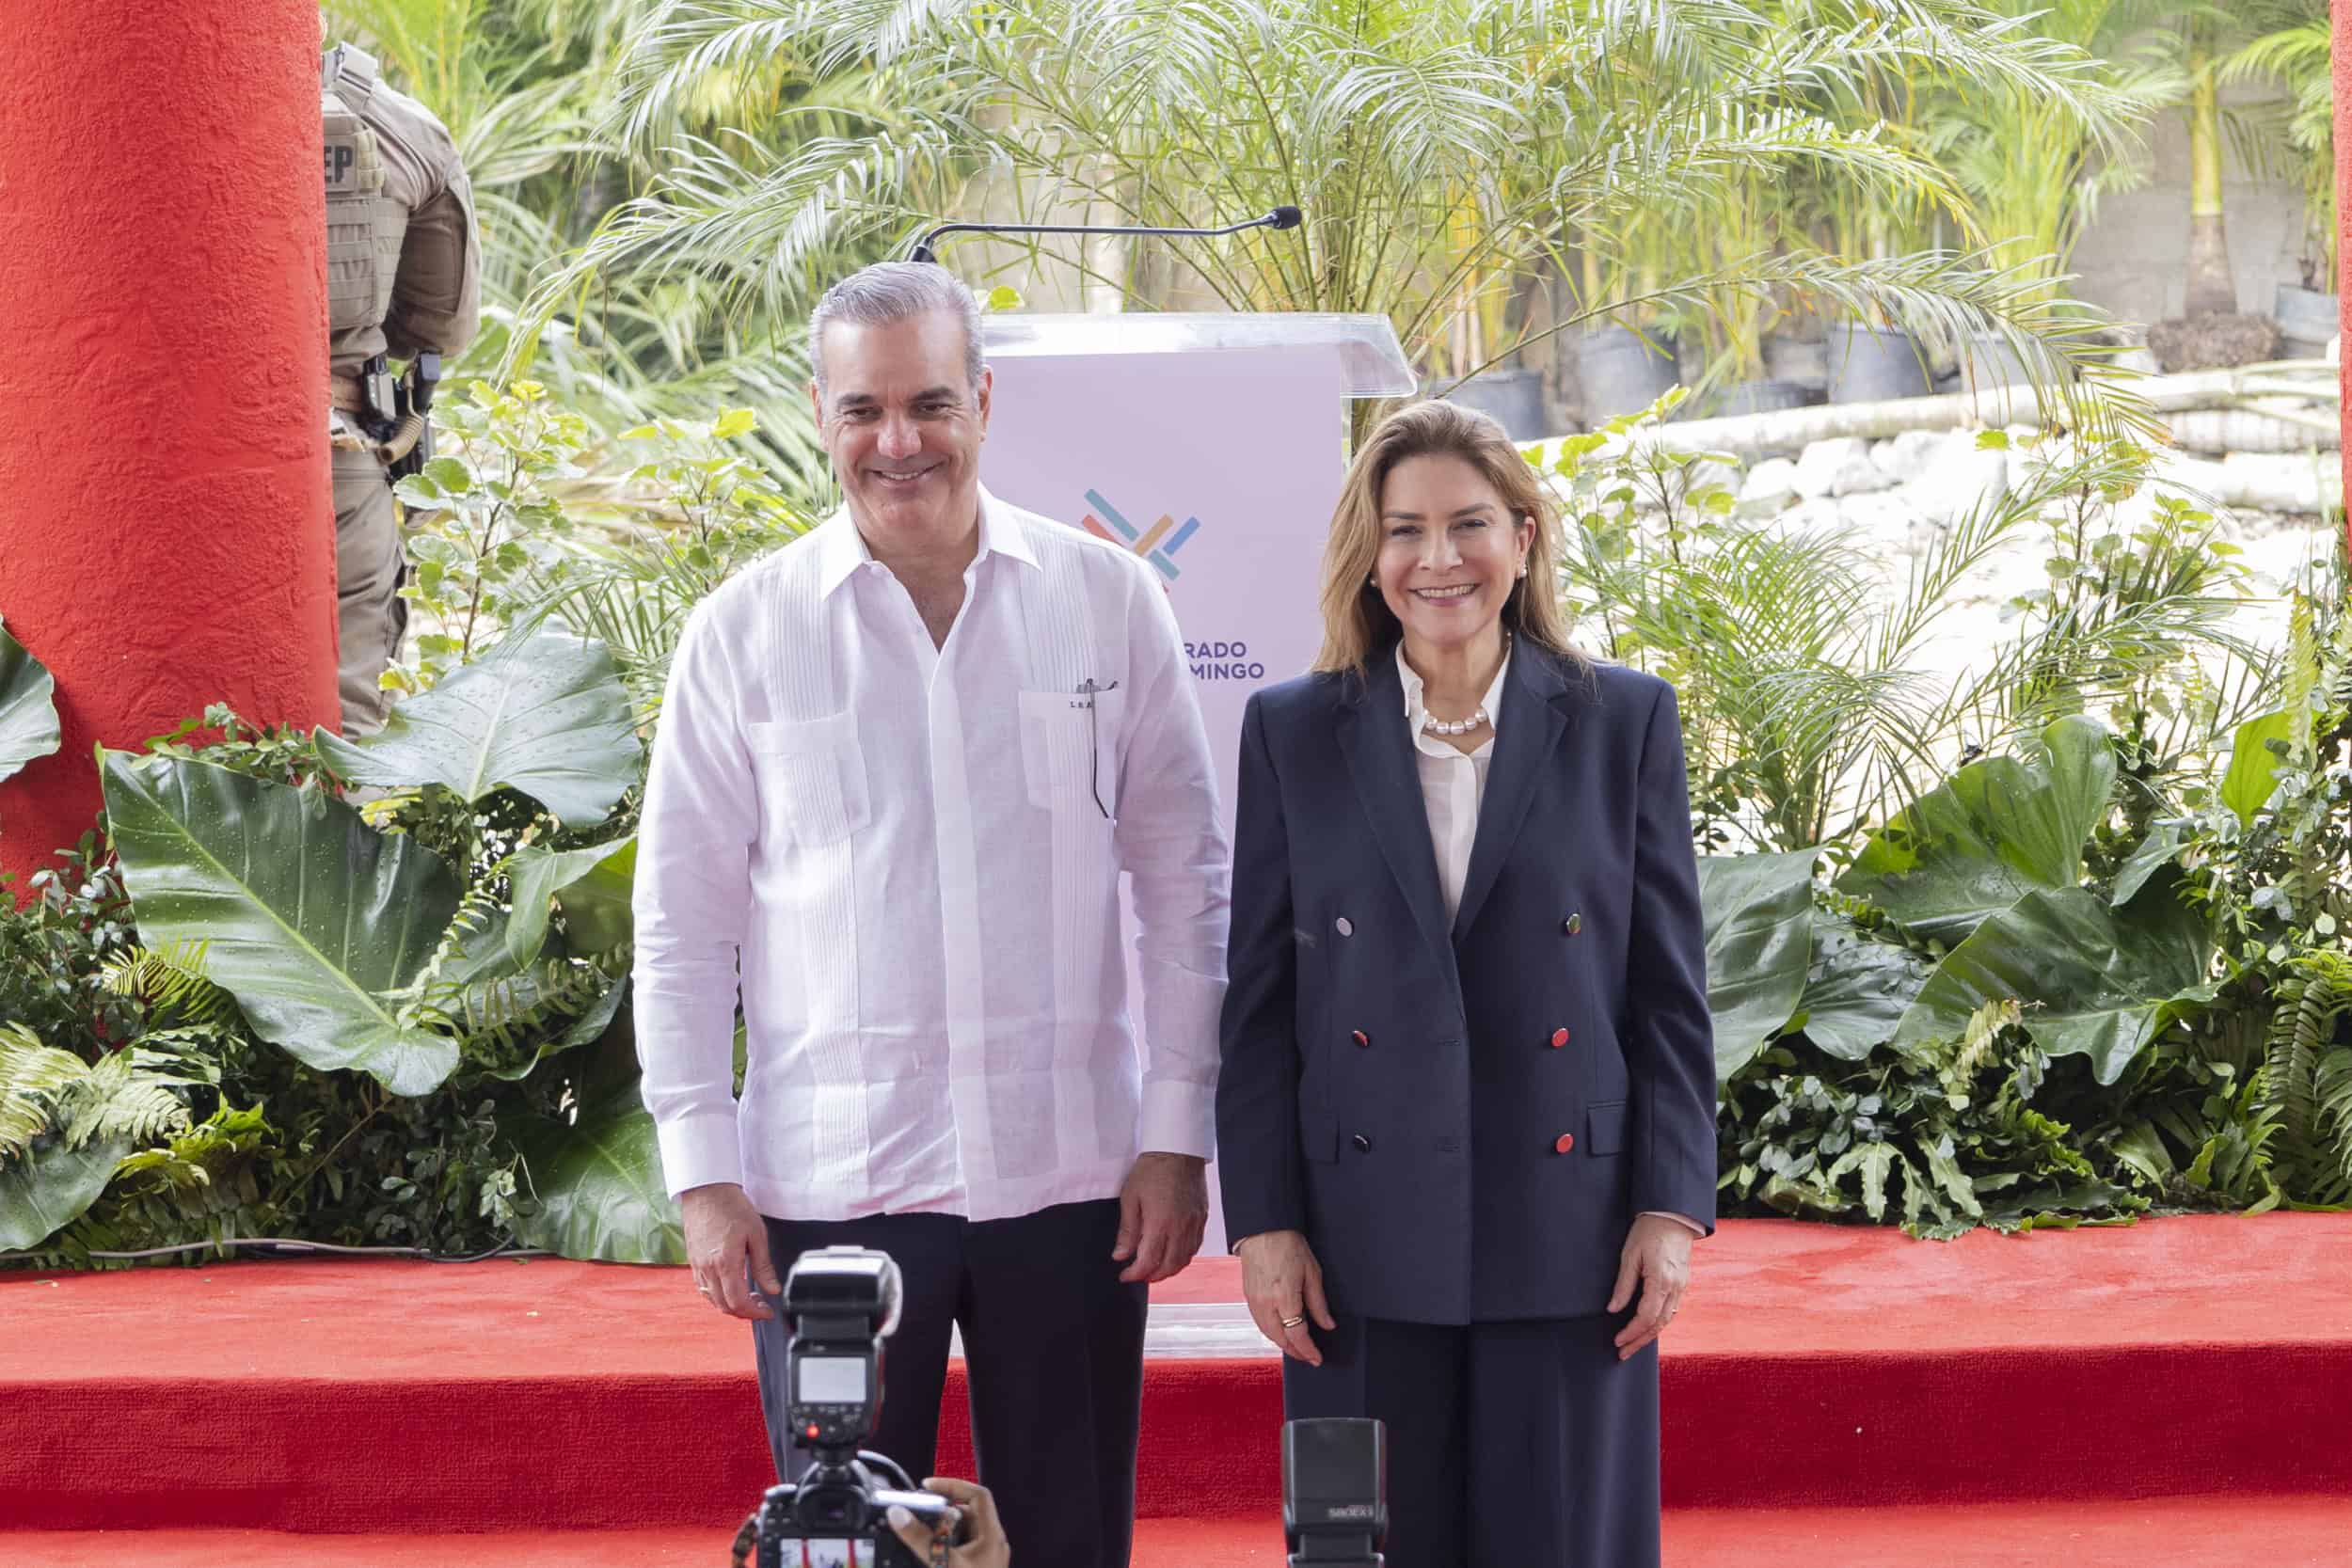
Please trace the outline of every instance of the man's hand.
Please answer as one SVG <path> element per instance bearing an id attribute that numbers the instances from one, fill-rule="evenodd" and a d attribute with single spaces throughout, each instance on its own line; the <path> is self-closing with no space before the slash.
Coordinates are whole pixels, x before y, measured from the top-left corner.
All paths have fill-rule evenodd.
<path id="1" fill-rule="evenodd" d="M 1606 1309 L 1613 1314 L 1623 1309 L 1639 1288 L 1640 1307 L 1631 1321 L 1614 1336 L 1621 1362 L 1658 1338 L 1676 1313 L 1689 1282 L 1689 1263 L 1693 1235 L 1688 1227 L 1664 1215 L 1645 1214 L 1635 1218 L 1623 1247 L 1616 1283 Z"/>
<path id="2" fill-rule="evenodd" d="M 1328 1307 L 1319 1265 L 1304 1234 L 1293 1228 L 1258 1233 L 1243 1239 L 1235 1248 L 1243 1262 L 1245 1298 L 1254 1322 L 1265 1337 L 1286 1354 L 1316 1367 L 1322 1364 L 1321 1354 L 1307 1326 L 1308 1318 L 1327 1331 L 1337 1327 Z"/>
<path id="3" fill-rule="evenodd" d="M 749 1288 L 753 1279 L 766 1294 L 779 1294 L 783 1288 L 771 1260 L 765 1223 L 741 1187 L 734 1183 L 716 1183 L 688 1190 L 680 1197 L 686 1249 L 698 1291 L 714 1307 L 729 1316 L 746 1320 L 773 1319 L 774 1310 Z"/>
<path id="4" fill-rule="evenodd" d="M 948 1568 L 1008 1568 L 1010 1559 L 1009 1546 L 990 1491 L 975 1482 L 932 1477 L 923 1482 L 924 1488 L 949 1499 L 955 1505 L 938 1532 L 928 1530 L 903 1507 L 893 1504 L 886 1513 L 886 1523 L 919 1563 L 946 1563 Z M 971 1525 L 970 1537 L 964 1544 L 949 1545 L 958 1524 L 967 1519 Z"/>
<path id="5" fill-rule="evenodd" d="M 1147 1152 L 1138 1157 L 1120 1192 L 1120 1223 L 1112 1259 L 1130 1263 L 1120 1276 L 1121 1282 L 1155 1282 L 1174 1275 L 1191 1260 L 1200 1245 L 1208 1214 L 1204 1158 L 1160 1152 Z"/>

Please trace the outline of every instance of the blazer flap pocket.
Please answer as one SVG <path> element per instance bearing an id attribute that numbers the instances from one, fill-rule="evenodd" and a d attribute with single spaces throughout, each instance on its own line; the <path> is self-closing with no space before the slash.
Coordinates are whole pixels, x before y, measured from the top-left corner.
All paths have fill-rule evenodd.
<path id="1" fill-rule="evenodd" d="M 1586 1147 L 1589 1154 L 1596 1157 L 1617 1155 L 1624 1150 L 1629 1105 L 1626 1101 L 1595 1102 L 1588 1107 Z"/>
<path id="2" fill-rule="evenodd" d="M 1323 1164 L 1335 1164 L 1338 1158 L 1339 1126 L 1336 1113 L 1324 1113 L 1302 1109 L 1299 1116 L 1299 1130 L 1304 1156 L 1309 1161 Z"/>

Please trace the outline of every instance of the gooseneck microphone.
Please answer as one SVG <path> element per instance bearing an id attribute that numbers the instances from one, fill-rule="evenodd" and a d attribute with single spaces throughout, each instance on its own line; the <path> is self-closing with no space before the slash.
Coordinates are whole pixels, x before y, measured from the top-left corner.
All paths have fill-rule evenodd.
<path id="1" fill-rule="evenodd" d="M 914 247 L 910 260 L 920 262 L 936 262 L 934 242 L 954 233 L 1200 237 L 1221 237 L 1261 227 L 1279 230 L 1298 228 L 1302 218 L 1301 209 L 1294 205 L 1281 205 L 1263 216 L 1222 228 L 1178 228 L 1174 227 L 950 223 L 938 226 L 924 235 Z"/>

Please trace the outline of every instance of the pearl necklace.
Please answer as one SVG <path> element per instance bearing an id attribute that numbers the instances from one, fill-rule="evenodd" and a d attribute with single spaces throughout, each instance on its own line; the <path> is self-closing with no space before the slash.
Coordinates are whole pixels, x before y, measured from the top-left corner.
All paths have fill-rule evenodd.
<path id="1" fill-rule="evenodd" d="M 1469 717 L 1461 721 L 1448 721 L 1425 716 L 1422 726 L 1424 732 L 1441 736 L 1463 736 L 1480 729 L 1488 722 L 1488 715 L 1482 705 Z"/>
<path id="2" fill-rule="evenodd" d="M 1470 734 L 1487 725 L 1490 721 L 1489 715 L 1482 704 L 1468 718 L 1458 721 L 1442 721 L 1424 713 L 1422 728 L 1424 733 L 1451 736 L 1457 736 Z M 1504 654 L 1507 658 L 1511 646 L 1511 639 L 1506 633 L 1503 643 Z"/>

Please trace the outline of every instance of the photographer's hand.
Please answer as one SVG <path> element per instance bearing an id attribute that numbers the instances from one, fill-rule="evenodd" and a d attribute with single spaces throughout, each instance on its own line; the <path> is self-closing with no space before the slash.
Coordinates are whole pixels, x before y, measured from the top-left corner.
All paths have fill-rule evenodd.
<path id="1" fill-rule="evenodd" d="M 688 1190 L 680 1197 L 686 1249 L 698 1291 L 715 1307 L 730 1316 L 744 1320 L 773 1319 L 774 1310 L 750 1289 L 753 1279 L 766 1295 L 781 1294 L 783 1287 L 771 1259 L 765 1223 L 739 1184 L 716 1183 Z"/>
<path id="2" fill-rule="evenodd" d="M 960 1480 L 934 1478 L 924 1481 L 924 1488 L 945 1497 L 957 1506 L 937 1534 L 927 1528 L 904 1509 L 894 1505 L 887 1517 L 895 1534 L 921 1562 L 951 1568 L 1006 1568 L 1010 1560 L 1009 1546 L 993 1498 L 986 1487 Z M 960 1544 L 950 1544 L 959 1517 L 970 1522 L 970 1539 Z"/>

